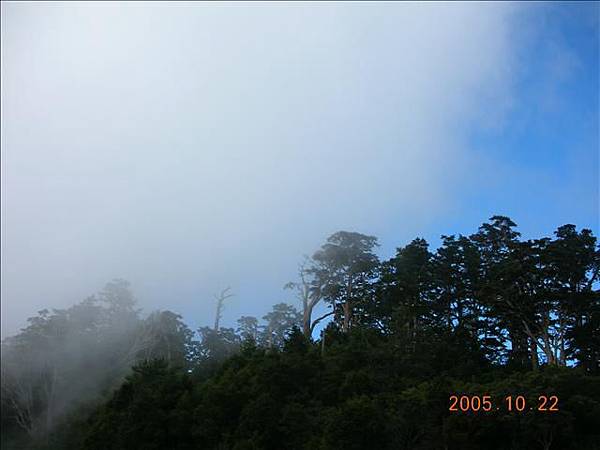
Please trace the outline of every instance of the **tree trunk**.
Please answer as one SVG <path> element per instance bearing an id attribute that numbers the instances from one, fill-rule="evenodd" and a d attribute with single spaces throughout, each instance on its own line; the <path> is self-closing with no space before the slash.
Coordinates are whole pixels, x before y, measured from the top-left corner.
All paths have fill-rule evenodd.
<path id="1" fill-rule="evenodd" d="M 348 332 L 350 327 L 351 321 L 352 307 L 351 303 L 352 293 L 352 279 L 350 276 L 347 283 L 346 301 L 342 304 L 344 317 L 343 318 L 343 331 Z"/>
<path id="2" fill-rule="evenodd" d="M 228 292 L 232 288 L 228 287 L 221 291 L 221 293 L 217 296 L 215 294 L 215 298 L 217 301 L 216 315 L 215 317 L 214 330 L 216 333 L 219 329 L 221 316 L 222 316 L 223 305 L 225 300 L 233 296 L 234 295 Z"/>
<path id="3" fill-rule="evenodd" d="M 45 426 L 44 432 L 47 436 L 53 427 L 53 423 L 55 412 L 54 403 L 55 395 L 56 373 L 56 368 L 54 365 L 47 369 L 49 370 L 44 388 L 46 396 Z"/>
<path id="4" fill-rule="evenodd" d="M 272 332 L 272 326 L 273 325 L 269 324 L 268 331 L 268 349 L 271 349 L 273 345 Z"/>
<path id="5" fill-rule="evenodd" d="M 306 338 L 310 340 L 312 336 L 312 331 L 311 327 L 312 321 L 312 311 L 314 306 L 312 302 L 308 302 L 304 305 L 303 318 L 303 332 Z"/>
<path id="6" fill-rule="evenodd" d="M 537 371 L 539 367 L 539 360 L 537 352 L 537 344 L 534 339 L 529 338 L 531 339 L 530 346 L 531 360 L 532 366 L 532 370 Z"/>
<path id="7" fill-rule="evenodd" d="M 511 327 L 508 331 L 511 344 L 511 349 L 510 353 L 512 361 L 518 363 L 521 367 L 525 367 L 528 363 L 528 359 L 527 355 L 531 352 L 528 349 L 528 340 L 526 335 L 519 329 L 515 327 Z"/>
<path id="8" fill-rule="evenodd" d="M 348 332 L 350 327 L 351 313 L 351 305 L 349 299 L 342 305 L 343 309 L 343 326 L 342 328 L 344 332 Z"/>

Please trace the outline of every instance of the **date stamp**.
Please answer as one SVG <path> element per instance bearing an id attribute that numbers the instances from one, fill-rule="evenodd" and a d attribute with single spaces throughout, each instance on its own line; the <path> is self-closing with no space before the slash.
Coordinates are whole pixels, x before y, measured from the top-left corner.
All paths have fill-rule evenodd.
<path id="1" fill-rule="evenodd" d="M 457 413 L 469 413 L 502 411 L 515 412 L 537 411 L 545 413 L 559 412 L 559 400 L 557 395 L 540 395 L 536 399 L 528 399 L 522 395 L 509 395 L 503 398 L 494 398 L 490 395 L 464 395 L 450 395 L 449 400 L 449 411 Z"/>

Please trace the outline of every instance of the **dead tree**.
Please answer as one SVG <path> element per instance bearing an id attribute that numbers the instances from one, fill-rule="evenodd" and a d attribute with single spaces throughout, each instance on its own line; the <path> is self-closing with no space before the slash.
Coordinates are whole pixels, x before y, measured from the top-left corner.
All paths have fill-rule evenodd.
<path id="1" fill-rule="evenodd" d="M 222 312 L 224 304 L 224 301 L 228 298 L 232 297 L 234 295 L 230 291 L 231 287 L 227 287 L 221 291 L 219 295 L 215 294 L 214 296 L 217 302 L 215 322 L 214 326 L 214 330 L 216 333 L 219 329 L 220 321 L 222 316 Z"/>

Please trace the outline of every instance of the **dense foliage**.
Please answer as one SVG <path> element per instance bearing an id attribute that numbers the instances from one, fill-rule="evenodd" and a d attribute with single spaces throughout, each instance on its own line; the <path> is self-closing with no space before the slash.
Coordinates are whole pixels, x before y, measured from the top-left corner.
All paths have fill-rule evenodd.
<path id="1" fill-rule="evenodd" d="M 552 237 L 523 241 L 510 218 L 495 215 L 472 236 L 443 236 L 442 245 L 433 253 L 424 239 L 415 239 L 384 262 L 376 257 L 377 238 L 356 233 L 338 232 L 300 266 L 299 279 L 285 286 L 298 294 L 301 310 L 280 302 L 260 320 L 251 316 L 240 317 L 237 330 L 219 326 L 226 290 L 218 297 L 215 325 L 192 332 L 174 312 L 162 311 L 141 319 L 126 281 L 110 282 L 102 293 L 66 310 L 41 311 L 20 334 L 2 342 L 2 448 L 115 449 L 600 449 L 600 293 L 598 289 L 600 251 L 591 231 L 564 224 Z M 449 412 L 450 394 L 489 395 L 500 408 L 485 412 Z M 533 408 L 519 412 L 501 407 L 504 397 L 522 395 Z M 536 409 L 539 395 L 558 396 L 559 412 L 543 412 Z M 313 311 L 320 302 L 330 308 L 329 313 L 313 319 Z M 328 326 L 316 332 L 328 317 Z"/>

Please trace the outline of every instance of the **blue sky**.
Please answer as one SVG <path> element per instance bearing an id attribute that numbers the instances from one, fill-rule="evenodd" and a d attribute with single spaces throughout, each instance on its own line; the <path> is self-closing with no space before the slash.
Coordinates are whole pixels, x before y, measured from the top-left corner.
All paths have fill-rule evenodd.
<path id="1" fill-rule="evenodd" d="M 493 214 L 509 215 L 518 225 L 525 239 L 550 235 L 560 224 L 571 223 L 591 229 L 598 235 L 600 217 L 599 208 L 599 105 L 600 81 L 599 58 L 598 3 L 588 2 L 573 4 L 537 4 L 520 19 L 533 28 L 530 40 L 519 50 L 522 63 L 519 67 L 515 81 L 515 99 L 499 128 L 480 127 L 471 131 L 469 141 L 476 154 L 485 155 L 487 169 L 473 185 L 461 192 L 461 208 L 454 214 L 446 215 L 433 223 L 424 234 L 434 247 L 439 244 L 438 232 L 470 234 L 476 230 L 477 225 Z"/>
<path id="2" fill-rule="evenodd" d="M 343 228 L 379 236 L 383 259 L 418 235 L 437 247 L 441 234 L 470 234 L 494 213 L 511 216 L 526 239 L 550 235 L 560 224 L 571 223 L 599 232 L 599 54 L 598 3 L 458 3 L 199 3 L 2 2 L 2 336 L 13 333 L 40 308 L 68 306 L 99 290 L 106 281 L 119 276 L 130 280 L 145 312 L 158 308 L 179 311 L 192 327 L 213 322 L 213 294 L 229 284 L 236 295 L 225 309 L 224 323 L 232 326 L 239 315 L 264 315 L 273 303 L 294 300 L 281 287 L 293 278 L 302 254 L 311 254 L 332 233 Z"/>

